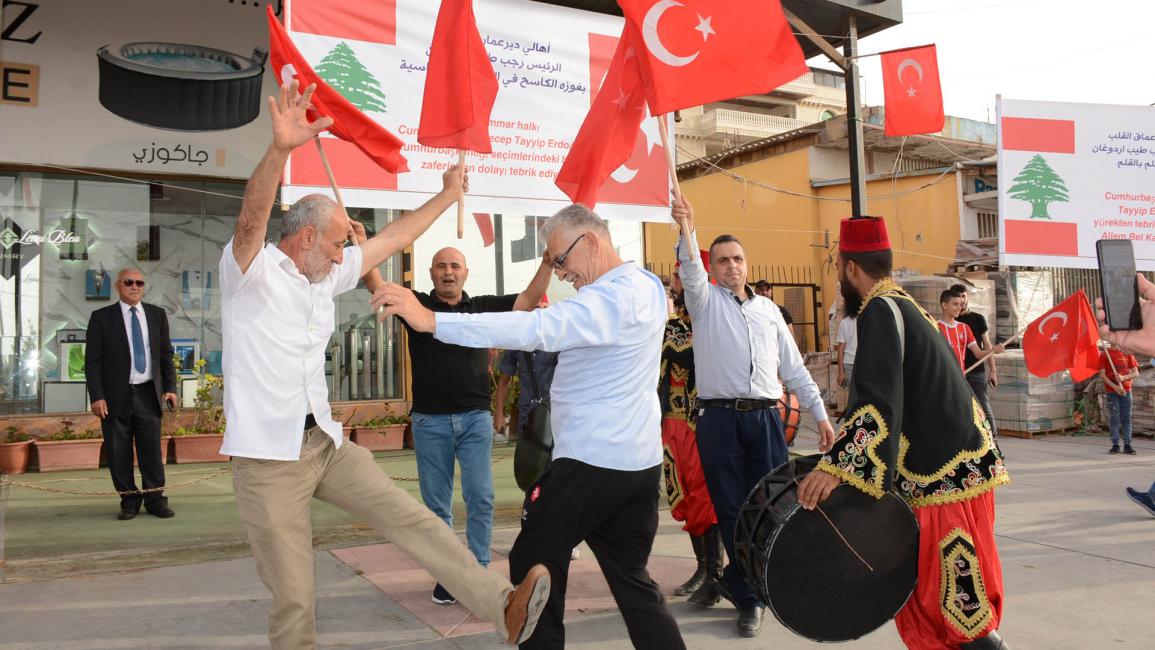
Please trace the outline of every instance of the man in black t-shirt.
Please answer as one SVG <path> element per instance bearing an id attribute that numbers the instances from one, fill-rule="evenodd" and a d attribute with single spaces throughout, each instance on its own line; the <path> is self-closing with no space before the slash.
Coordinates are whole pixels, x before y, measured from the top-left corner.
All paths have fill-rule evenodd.
<path id="1" fill-rule="evenodd" d="M 408 345 L 413 378 L 412 429 L 417 463 L 420 492 L 424 503 L 448 525 L 452 526 L 452 507 L 455 460 L 461 467 L 461 483 L 467 518 L 466 530 L 468 547 L 482 566 L 489 565 L 494 495 L 491 464 L 493 433 L 490 406 L 489 350 L 458 346 L 441 342 L 429 334 L 414 331 L 402 320 L 408 332 Z M 527 289 L 519 295 L 493 296 L 470 296 L 462 290 L 469 274 L 464 255 L 455 248 L 444 248 L 434 255 L 430 271 L 434 289 L 428 293 L 413 292 L 423 306 L 435 312 L 478 313 L 533 309 L 549 285 L 550 265 L 544 261 Z M 457 601 L 438 583 L 431 598 L 437 604 L 451 604 Z"/>
<path id="2" fill-rule="evenodd" d="M 988 388 L 997 388 L 998 382 L 995 355 L 990 355 L 985 362 L 966 375 L 967 380 L 986 415 L 992 431 L 992 435 L 998 435 L 988 393 Z M 950 286 L 950 290 L 962 297 L 962 311 L 957 320 L 969 326 L 977 342 L 985 354 L 993 348 L 989 334 L 989 327 L 983 315 L 969 310 L 969 296 L 966 285 L 961 284 Z M 968 349 L 965 353 L 964 370 L 974 365 L 978 359 L 973 352 Z"/>
<path id="3" fill-rule="evenodd" d="M 773 285 L 764 279 L 757 282 L 754 286 L 754 292 L 758 295 L 762 296 L 774 302 Z M 791 313 L 783 306 L 775 303 L 778 307 L 791 334 L 795 333 L 793 326 L 794 322 Z"/>

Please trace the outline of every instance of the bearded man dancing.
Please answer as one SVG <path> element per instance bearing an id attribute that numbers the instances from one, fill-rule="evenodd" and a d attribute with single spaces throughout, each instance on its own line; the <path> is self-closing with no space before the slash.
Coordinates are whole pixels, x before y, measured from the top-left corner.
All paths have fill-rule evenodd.
<path id="1" fill-rule="evenodd" d="M 1002 574 L 994 537 L 994 488 L 1010 481 L 982 407 L 977 402 L 934 320 L 890 278 L 893 259 L 884 220 L 865 217 L 842 220 L 838 270 L 847 316 L 857 316 L 858 347 L 845 418 L 834 447 L 799 485 L 798 496 L 802 506 L 811 510 L 843 482 L 877 498 L 892 489 L 910 504 L 920 527 L 917 589 L 894 620 L 904 644 L 912 650 L 1007 650 L 997 632 L 1003 604 Z"/>

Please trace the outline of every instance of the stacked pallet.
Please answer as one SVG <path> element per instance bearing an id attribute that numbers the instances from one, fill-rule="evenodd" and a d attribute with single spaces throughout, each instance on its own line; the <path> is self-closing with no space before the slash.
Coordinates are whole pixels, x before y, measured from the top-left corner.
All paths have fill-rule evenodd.
<path id="1" fill-rule="evenodd" d="M 997 296 L 996 306 L 997 342 L 1005 341 L 1018 334 L 1021 329 L 1053 307 L 1055 303 L 1051 271 L 1007 271 L 1009 272 L 989 273 L 987 277 L 995 283 Z"/>
<path id="2" fill-rule="evenodd" d="M 982 278 L 943 276 L 915 276 L 899 276 L 897 280 L 901 287 L 908 292 L 917 303 L 933 317 L 937 318 L 941 317 L 941 293 L 956 284 L 962 284 L 968 287 L 969 309 L 984 316 L 989 324 L 995 322 L 996 305 L 995 282 Z"/>
<path id="3" fill-rule="evenodd" d="M 1043 379 L 1028 373 L 1021 350 L 1010 350 L 998 357 L 999 388 L 990 393 L 992 408 L 999 434 L 1026 438 L 1041 433 L 1067 430 L 1074 426 L 1074 385 L 1068 372 L 1057 373 Z"/>

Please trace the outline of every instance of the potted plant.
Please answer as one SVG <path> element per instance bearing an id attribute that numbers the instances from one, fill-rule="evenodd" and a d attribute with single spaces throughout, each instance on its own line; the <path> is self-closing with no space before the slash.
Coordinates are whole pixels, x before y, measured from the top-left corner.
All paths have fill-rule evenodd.
<path id="1" fill-rule="evenodd" d="M 76 422 L 68 418 L 63 418 L 59 429 L 48 437 L 39 439 L 35 443 L 37 453 L 39 470 L 43 472 L 83 469 L 97 469 L 100 465 L 100 455 L 103 438 L 101 432 L 95 429 L 86 429 L 77 433 L 74 427 Z"/>
<path id="2" fill-rule="evenodd" d="M 223 456 L 219 452 L 222 443 L 225 423 L 222 410 L 214 405 L 214 393 L 223 387 L 223 379 L 205 371 L 206 360 L 198 359 L 194 366 L 198 374 L 198 380 L 193 409 L 194 413 L 191 424 L 187 426 L 178 426 L 173 429 L 171 443 L 173 461 L 178 464 L 185 463 L 222 462 L 229 460 L 229 456 Z"/>
<path id="3" fill-rule="evenodd" d="M 351 438 L 354 443 L 370 451 L 377 451 L 398 450 L 404 448 L 404 434 L 410 418 L 406 415 L 385 415 L 387 416 L 370 418 L 354 425 Z"/>
<path id="4" fill-rule="evenodd" d="M 9 425 L 0 435 L 0 473 L 9 474 L 23 474 L 27 469 L 33 437 L 16 425 Z"/>

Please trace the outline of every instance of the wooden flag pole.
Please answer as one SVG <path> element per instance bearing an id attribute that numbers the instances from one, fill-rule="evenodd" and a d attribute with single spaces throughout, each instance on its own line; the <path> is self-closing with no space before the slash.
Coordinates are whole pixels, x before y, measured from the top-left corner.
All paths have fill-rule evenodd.
<path id="1" fill-rule="evenodd" d="M 320 137 L 315 135 L 314 141 L 318 150 L 320 159 L 338 204 L 343 214 L 348 218 L 348 214 L 340 191 L 326 154 Z"/>
<path id="2" fill-rule="evenodd" d="M 457 204 L 457 235 L 458 239 L 463 239 L 464 227 L 464 216 L 465 212 L 464 195 L 462 197 Z M 463 176 L 465 172 L 465 150 L 459 150 L 459 155 L 458 164 L 461 168 Z"/>
<path id="3" fill-rule="evenodd" d="M 657 117 L 659 125 L 659 133 L 661 143 L 666 154 L 668 170 L 675 198 L 681 199 L 680 187 L 677 176 L 674 154 L 669 144 L 669 138 L 666 115 L 662 115 Z"/>
<path id="4" fill-rule="evenodd" d="M 993 351 L 988 353 L 976 360 L 976 362 L 964 370 L 964 375 L 968 374 L 980 366 L 994 354 Z M 1021 338 L 1027 329 L 1026 327 L 1024 329 L 1008 340 L 1003 343 L 1002 345 L 1006 346 Z"/>

